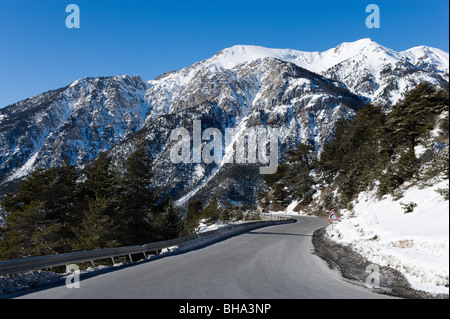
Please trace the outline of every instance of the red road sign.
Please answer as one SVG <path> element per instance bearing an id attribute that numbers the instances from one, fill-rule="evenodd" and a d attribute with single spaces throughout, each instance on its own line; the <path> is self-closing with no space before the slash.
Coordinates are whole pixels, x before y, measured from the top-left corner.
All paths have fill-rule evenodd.
<path id="1" fill-rule="evenodd" d="M 327 219 L 329 221 L 339 221 L 339 219 L 336 214 L 334 210 L 332 210 Z"/>

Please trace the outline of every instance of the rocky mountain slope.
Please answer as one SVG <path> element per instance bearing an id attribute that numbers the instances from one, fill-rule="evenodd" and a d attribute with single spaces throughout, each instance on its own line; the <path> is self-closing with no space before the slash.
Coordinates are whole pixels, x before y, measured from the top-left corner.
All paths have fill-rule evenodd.
<path id="1" fill-rule="evenodd" d="M 278 128 L 280 155 L 302 142 L 312 144 L 318 152 L 331 136 L 336 122 L 341 117 L 350 117 L 367 101 L 389 106 L 397 101 L 416 84 L 423 81 L 443 86 L 448 82 L 448 54 L 437 49 L 421 47 L 398 53 L 377 44 L 368 38 L 352 43 L 345 43 L 328 51 L 311 53 L 292 50 L 269 49 L 255 46 L 236 46 L 222 51 L 210 58 L 175 72 L 170 72 L 148 82 L 137 76 L 119 76 L 104 78 L 86 78 L 78 80 L 66 87 L 33 97 L 0 110 L 0 186 L 5 190 L 7 186 L 39 167 L 49 167 L 59 164 L 67 158 L 72 164 L 83 165 L 96 158 L 100 151 L 108 151 L 119 167 L 121 162 L 131 151 L 139 135 L 147 138 L 153 162 L 156 188 L 163 194 L 171 194 L 183 204 L 193 197 L 206 198 L 217 196 L 239 202 L 253 202 L 260 187 L 264 186 L 257 169 L 261 164 L 191 163 L 175 164 L 170 160 L 171 141 L 170 134 L 176 127 L 184 127 L 192 134 L 193 120 L 201 120 L 203 128 L 219 128 L 225 137 L 225 128 L 235 127 L 239 133 L 234 137 L 233 142 L 243 139 L 244 128 Z M 232 148 L 223 148 L 225 157 L 230 155 Z"/>
<path id="2" fill-rule="evenodd" d="M 146 117 L 146 104 L 143 99 L 148 85 L 138 77 L 119 76 L 107 78 L 87 78 L 76 81 L 67 87 L 30 98 L 0 110 L 0 182 L 11 181 L 24 176 L 38 167 L 47 167 L 60 164 L 67 157 L 72 164 L 84 163 L 97 157 L 99 151 L 106 151 L 119 142 L 131 132 L 135 132 L 142 127 Z"/>

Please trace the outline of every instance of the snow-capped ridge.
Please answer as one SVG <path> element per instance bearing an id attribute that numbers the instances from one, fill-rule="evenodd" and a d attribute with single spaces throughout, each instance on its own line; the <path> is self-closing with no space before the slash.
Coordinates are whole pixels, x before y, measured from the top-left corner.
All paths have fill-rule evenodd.
<path id="1" fill-rule="evenodd" d="M 290 49 L 275 49 L 252 45 L 237 45 L 232 47 L 224 49 L 214 56 L 206 61 L 220 68 L 227 69 L 231 69 L 242 63 L 249 62 L 259 59 L 270 58 L 275 58 L 298 65 L 298 66 L 303 67 L 318 58 L 319 52 L 312 53 L 299 51 Z"/>
<path id="2" fill-rule="evenodd" d="M 402 56 L 413 64 L 419 66 L 425 66 L 426 68 L 426 63 L 435 67 L 437 71 L 449 74 L 449 53 L 445 52 L 440 49 L 427 46 L 417 46 L 405 51 L 399 52 Z"/>
<path id="3" fill-rule="evenodd" d="M 156 79 L 150 84 L 166 82 L 178 86 L 186 85 L 198 73 L 211 73 L 234 69 L 239 65 L 268 58 L 278 59 L 290 63 L 332 79 L 341 82 L 356 94 L 379 105 L 392 105 L 402 98 L 406 92 L 413 88 L 414 83 L 427 82 L 443 86 L 444 81 L 448 81 L 448 53 L 441 50 L 428 47 L 417 47 L 400 53 L 379 44 L 368 37 L 354 42 L 345 42 L 335 47 L 322 52 L 307 52 L 290 49 L 283 49 L 269 48 L 253 45 L 236 45 L 222 50 L 210 58 L 196 63 L 191 66 L 176 72 L 171 72 Z M 405 79 L 396 77 L 392 78 L 392 71 L 402 76 L 405 75 Z"/>

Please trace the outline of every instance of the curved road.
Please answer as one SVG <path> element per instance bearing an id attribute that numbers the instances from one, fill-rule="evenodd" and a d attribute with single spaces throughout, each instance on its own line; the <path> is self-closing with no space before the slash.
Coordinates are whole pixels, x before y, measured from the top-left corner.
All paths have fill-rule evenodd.
<path id="1" fill-rule="evenodd" d="M 311 217 L 299 217 L 297 223 L 273 226 L 254 230 L 203 248 L 134 265 L 81 280 L 79 289 L 68 289 L 64 285 L 34 292 L 21 296 L 21 298 L 75 298 L 86 299 L 105 298 L 200 299 L 282 299 L 293 298 L 297 299 L 314 298 L 326 299 L 339 298 L 386 298 L 367 289 L 343 280 L 337 272 L 330 269 L 324 261 L 314 254 L 311 238 L 313 232 L 324 225 L 324 220 Z"/>

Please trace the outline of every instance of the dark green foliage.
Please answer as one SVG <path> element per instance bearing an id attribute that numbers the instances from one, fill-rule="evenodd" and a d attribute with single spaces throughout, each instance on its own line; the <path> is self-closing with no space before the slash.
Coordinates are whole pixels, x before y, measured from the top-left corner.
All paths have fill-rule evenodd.
<path id="1" fill-rule="evenodd" d="M 440 188 L 435 191 L 440 194 L 444 199 L 444 200 L 448 201 L 450 197 L 449 192 L 449 188 L 444 189 Z"/>
<path id="2" fill-rule="evenodd" d="M 30 202 L 28 205 L 21 209 L 20 213 L 15 212 L 10 214 L 7 219 L 7 223 L 1 228 L 1 237 L 4 239 L 0 241 L 0 260 L 4 260 L 13 259 L 21 257 L 38 255 L 45 251 L 45 247 L 42 247 L 42 243 L 39 239 L 40 228 L 42 223 L 42 209 L 45 203 L 39 202 Z"/>
<path id="3" fill-rule="evenodd" d="M 300 144 L 297 149 L 293 150 L 287 152 L 283 162 L 279 165 L 277 173 L 272 175 L 266 175 L 265 178 L 266 183 L 273 189 L 272 197 L 273 203 L 286 207 L 295 199 L 299 200 L 303 204 L 307 204 L 312 201 L 313 189 L 315 182 L 311 175 L 311 172 L 317 163 L 315 156 L 314 149 L 311 145 Z"/>
<path id="4" fill-rule="evenodd" d="M 343 206 L 347 203 L 358 193 L 366 188 L 368 184 L 374 181 L 380 168 L 379 164 L 379 156 L 384 157 L 387 151 L 380 146 L 383 145 L 382 137 L 383 133 L 383 112 L 378 108 L 371 105 L 368 105 L 358 111 L 353 120 L 341 120 L 337 125 L 333 141 L 325 147 L 320 162 L 321 168 L 328 183 L 335 181 L 339 186 L 341 195 L 341 199 Z"/>
<path id="5" fill-rule="evenodd" d="M 79 231 L 78 242 L 78 250 L 90 250 L 110 248 L 116 247 L 119 244 L 115 238 L 115 230 L 118 231 L 114 226 L 114 222 L 110 216 L 109 211 L 110 204 L 112 200 L 110 198 L 102 197 L 89 199 L 88 208 L 84 214 L 81 227 Z"/>
<path id="6" fill-rule="evenodd" d="M 434 142 L 427 146 L 427 150 L 422 159 L 416 158 L 415 147 L 421 142 L 428 138 L 429 132 L 438 124 L 442 126 L 437 119 L 443 112 L 448 111 L 449 99 L 448 90 L 442 89 L 438 89 L 426 83 L 423 83 L 406 95 L 404 99 L 395 105 L 390 113 L 386 117 L 386 123 L 385 128 L 390 134 L 389 138 L 384 139 L 391 144 L 393 150 L 389 159 L 385 164 L 385 169 L 391 174 L 381 180 L 380 188 L 385 190 L 391 192 L 405 181 L 412 179 L 430 179 L 434 176 L 438 176 L 442 172 L 448 171 L 448 161 L 439 160 L 445 152 L 440 149 Z M 420 172 L 423 167 L 423 163 L 428 163 L 432 165 L 433 169 L 425 176 L 420 176 Z M 388 185 L 382 185 L 385 181 Z M 379 192 L 381 196 L 384 193 Z"/>
<path id="7" fill-rule="evenodd" d="M 119 239 L 119 235 L 122 229 L 120 223 L 116 220 L 119 213 L 119 197 L 118 193 L 120 188 L 119 179 L 114 172 L 110 170 L 110 164 L 111 160 L 104 153 L 100 153 L 94 164 L 85 171 L 86 180 L 78 186 L 82 189 L 83 199 L 83 219 L 78 233 L 76 250 L 91 250 L 103 248 L 112 248 L 120 245 Z"/>
<path id="8" fill-rule="evenodd" d="M 219 221 L 226 224 L 227 223 L 228 223 L 232 220 L 233 216 L 233 206 L 228 200 L 220 211 Z"/>
<path id="9" fill-rule="evenodd" d="M 403 207 L 405 215 L 406 214 L 415 212 L 414 211 L 414 209 L 419 205 L 415 204 L 417 203 L 412 202 L 405 204 L 406 203 L 401 203 L 399 204 Z"/>
<path id="10" fill-rule="evenodd" d="M 449 124 L 450 126 L 449 119 L 449 114 L 447 113 L 446 117 L 440 121 L 440 123 L 439 127 L 442 131 L 442 138 L 448 140 L 449 138 Z"/>
<path id="11" fill-rule="evenodd" d="M 117 194 L 118 190 L 118 177 L 114 172 L 110 170 L 111 159 L 107 157 L 105 153 L 101 152 L 94 163 L 85 171 L 86 179 L 82 186 L 84 190 L 85 195 L 91 198 L 104 197 L 108 197 L 112 195 Z"/>
<path id="12" fill-rule="evenodd" d="M 378 192 L 380 196 L 392 192 L 406 181 L 420 178 L 419 174 L 422 164 L 420 160 L 416 158 L 415 148 L 435 126 L 437 117 L 448 109 L 448 91 L 434 88 L 428 84 L 422 84 L 406 95 L 404 99 L 394 106 L 391 111 L 386 114 L 379 109 L 370 105 L 358 111 L 353 120 L 341 120 L 337 127 L 333 141 L 325 147 L 320 163 L 325 178 L 328 183 L 333 181 L 338 184 L 341 197 L 341 202 L 344 206 L 352 200 L 360 192 L 373 185 L 375 181 L 379 182 Z M 432 145 L 427 150 L 438 158 L 442 152 L 437 155 L 436 146 Z M 444 168 L 433 172 L 433 176 L 443 171 L 449 165 L 444 163 L 437 167 Z M 421 160 L 426 162 L 426 156 Z"/>
<path id="13" fill-rule="evenodd" d="M 116 223 L 120 223 L 122 231 L 118 234 L 120 242 L 124 245 L 142 245 L 151 242 L 156 239 L 158 213 L 156 209 L 156 199 L 151 190 L 152 179 L 151 166 L 147 148 L 145 144 L 145 139 L 139 142 L 136 151 L 130 155 L 126 163 L 126 173 L 120 181 L 119 200 L 118 204 L 119 211 L 115 218 Z"/>
<path id="14" fill-rule="evenodd" d="M 213 198 L 202 211 L 201 215 L 203 220 L 204 219 L 205 219 L 207 224 L 213 224 L 219 221 L 220 220 L 221 212 L 221 208 L 216 198 Z"/>
<path id="15" fill-rule="evenodd" d="M 327 193 L 323 198 L 323 206 L 326 212 L 327 211 L 331 211 L 331 210 L 336 208 L 337 206 L 336 200 L 332 194 L 331 193 Z"/>
<path id="16" fill-rule="evenodd" d="M 75 251 L 99 249 L 130 245 L 137 245 L 178 237 L 182 231 L 182 223 L 180 215 L 171 199 L 157 206 L 157 199 L 151 191 L 152 178 L 150 161 L 145 140 L 141 139 L 134 152 L 127 159 L 123 177 L 111 169 L 110 159 L 102 152 L 96 161 L 85 172 L 79 172 L 66 161 L 61 167 L 47 170 L 38 170 L 30 174 L 20 185 L 16 194 L 8 194 L 1 204 L 7 215 L 6 222 L 0 229 L 0 261 L 24 257 L 66 253 Z"/>
<path id="17" fill-rule="evenodd" d="M 265 177 L 265 181 L 272 188 L 272 203 L 286 207 L 294 200 L 298 200 L 304 206 L 311 202 L 317 184 L 325 188 L 338 186 L 336 197 L 330 193 L 324 195 L 322 206 L 327 210 L 339 206 L 345 208 L 360 192 L 378 185 L 378 196 L 395 192 L 405 181 L 426 181 L 443 174 L 448 177 L 448 111 L 449 97 L 448 90 L 438 89 L 428 84 L 421 84 L 405 96 L 406 97 L 387 112 L 369 104 L 357 111 L 353 119 L 341 119 L 337 123 L 332 141 L 325 146 L 319 160 L 315 159 L 311 147 L 302 144 L 295 150 L 287 153 L 276 174 Z M 420 159 L 416 157 L 416 147 L 426 141 L 430 141 Z M 438 141 L 429 137 L 430 131 L 438 126 L 442 131 Z M 447 119 L 438 118 L 447 112 Z"/>
<path id="18" fill-rule="evenodd" d="M 197 200 L 193 201 L 188 204 L 187 213 L 184 222 L 183 228 L 182 235 L 189 235 L 195 233 L 199 223 L 202 218 L 203 203 L 201 201 Z"/>
<path id="19" fill-rule="evenodd" d="M 391 130 L 394 138 L 398 144 L 406 144 L 412 153 L 418 141 L 418 138 L 422 136 L 433 128 L 435 124 L 436 117 L 446 110 L 449 102 L 448 91 L 444 90 L 438 90 L 426 83 L 422 83 L 417 88 L 406 95 L 405 99 L 396 104 L 387 118 L 386 124 L 387 128 Z"/>
<path id="20" fill-rule="evenodd" d="M 162 211 L 160 217 L 159 229 L 158 233 L 160 234 L 160 240 L 168 240 L 180 237 L 180 235 L 183 231 L 183 221 L 181 217 L 180 213 L 175 206 L 174 202 L 170 197 L 161 205 Z"/>
<path id="21" fill-rule="evenodd" d="M 8 214 L 5 225 L 2 229 L 3 240 L 0 245 L 0 255 L 10 259 L 26 256 L 46 254 L 65 253 L 73 250 L 73 243 L 77 237 L 76 232 L 81 220 L 81 214 L 79 201 L 80 193 L 76 183 L 78 177 L 74 168 L 67 163 L 59 168 L 53 168 L 46 171 L 38 170 L 25 179 L 16 195 L 9 194 L 1 204 Z"/>

